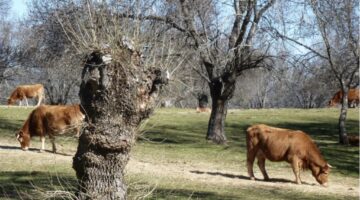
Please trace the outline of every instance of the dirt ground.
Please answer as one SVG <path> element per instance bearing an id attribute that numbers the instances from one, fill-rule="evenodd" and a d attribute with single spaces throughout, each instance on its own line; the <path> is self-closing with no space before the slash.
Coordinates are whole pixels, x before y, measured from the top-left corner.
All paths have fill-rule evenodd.
<path id="1" fill-rule="evenodd" d="M 247 187 L 283 189 L 287 189 L 296 190 L 300 192 L 304 192 L 320 194 L 348 195 L 354 197 L 359 196 L 359 182 L 356 178 L 332 177 L 330 176 L 330 184 L 327 188 L 320 186 L 312 176 L 310 171 L 304 171 L 301 173 L 302 185 L 298 185 L 292 182 L 295 178 L 289 165 L 289 167 L 277 172 L 274 171 L 268 172 L 271 180 L 268 182 L 262 181 L 262 176 L 256 165 L 254 165 L 255 175 L 260 180 L 253 181 L 249 180 L 246 169 L 239 167 L 239 171 L 234 171 L 224 170 L 201 163 L 197 164 L 191 163 L 154 163 L 142 161 L 135 158 L 132 158 L 127 166 L 127 170 L 129 173 L 142 174 L 142 173 L 151 174 L 156 177 L 160 176 L 164 176 L 178 178 L 184 178 L 194 182 L 199 182 L 209 184 L 227 185 L 241 188 L 242 187 Z"/>
<path id="2" fill-rule="evenodd" d="M 236 187 L 249 187 L 294 190 L 300 192 L 319 194 L 331 194 L 359 197 L 359 182 L 356 178 L 340 176 L 330 176 L 330 186 L 326 188 L 319 185 L 312 176 L 310 171 L 302 171 L 301 178 L 304 183 L 300 185 L 295 184 L 290 180 L 294 180 L 294 176 L 290 167 L 274 171 L 275 170 L 268 171 L 271 181 L 267 182 L 261 180 L 262 177 L 255 164 L 255 176 L 260 179 L 256 181 L 249 181 L 245 167 L 241 167 L 237 170 L 224 170 L 219 167 L 212 166 L 207 163 L 183 162 L 172 163 L 166 162 L 146 161 L 133 156 L 127 165 L 126 172 L 130 174 L 145 174 L 155 177 L 171 177 L 175 179 L 186 179 L 193 182 Z M 37 165 L 41 165 L 41 161 L 53 162 L 54 164 L 59 163 L 68 163 L 71 167 L 72 158 L 71 154 L 60 155 L 47 152 L 40 153 L 36 150 L 31 150 L 26 152 L 14 147 L 14 145 L 5 144 L 0 141 L 0 155 L 2 166 L 14 161 L 7 159 L 3 159 L 10 155 L 14 158 L 23 158 L 20 162 L 31 162 L 31 168 L 36 169 Z"/>

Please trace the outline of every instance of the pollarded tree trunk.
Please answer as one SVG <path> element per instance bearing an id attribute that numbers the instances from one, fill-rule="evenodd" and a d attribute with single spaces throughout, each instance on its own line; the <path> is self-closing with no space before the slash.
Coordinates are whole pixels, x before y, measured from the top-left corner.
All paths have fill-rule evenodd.
<path id="1" fill-rule="evenodd" d="M 217 99 L 212 98 L 212 108 L 208 126 L 207 136 L 206 138 L 207 140 L 211 140 L 218 144 L 222 144 L 226 143 L 227 138 L 226 137 L 224 128 L 225 126 L 225 121 L 227 113 L 227 100 Z"/>
<path id="2" fill-rule="evenodd" d="M 154 101 L 161 86 L 167 80 L 161 76 L 161 71 L 154 69 L 144 69 L 140 63 L 140 56 L 138 53 L 126 48 L 122 48 L 111 55 L 112 61 L 105 64 L 105 60 L 109 61 L 109 55 L 104 50 L 91 53 L 88 58 L 83 69 L 82 77 L 82 81 L 79 94 L 85 115 L 87 124 L 81 134 L 77 151 L 73 159 L 73 164 L 79 183 L 79 188 L 78 195 L 79 199 L 126 199 L 127 188 L 124 182 L 124 169 L 129 159 L 129 153 L 135 140 L 136 128 L 143 119 L 148 117 L 155 105 Z"/>
<path id="3" fill-rule="evenodd" d="M 208 129 L 206 139 L 214 142 L 218 144 L 226 144 L 227 140 L 225 133 L 225 121 L 227 113 L 227 108 L 228 100 L 233 96 L 235 88 L 235 84 L 234 77 L 225 77 L 227 78 L 214 79 L 209 85 L 212 101 L 212 108 L 208 126 Z"/>
<path id="4" fill-rule="evenodd" d="M 339 143 L 342 144 L 348 145 L 349 143 L 347 135 L 346 126 L 345 122 L 346 122 L 347 113 L 348 107 L 348 88 L 347 88 L 343 86 L 342 89 L 342 99 L 341 110 L 339 120 Z"/>

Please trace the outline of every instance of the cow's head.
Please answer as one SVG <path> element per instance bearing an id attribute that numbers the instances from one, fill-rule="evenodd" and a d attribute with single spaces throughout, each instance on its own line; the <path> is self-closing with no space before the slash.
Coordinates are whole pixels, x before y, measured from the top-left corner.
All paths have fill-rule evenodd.
<path id="1" fill-rule="evenodd" d="M 336 101 L 334 100 L 330 100 L 328 103 L 328 107 L 333 107 L 337 105 Z"/>
<path id="2" fill-rule="evenodd" d="M 26 135 L 21 129 L 18 133 L 15 134 L 17 135 L 15 135 L 18 141 L 20 142 L 22 150 L 26 151 L 26 149 L 27 151 L 30 145 L 30 137 L 27 133 Z"/>
<path id="3" fill-rule="evenodd" d="M 323 186 L 327 187 L 328 185 L 328 177 L 330 172 L 330 168 L 332 168 L 332 166 L 328 164 L 324 165 L 326 166 L 321 167 L 317 170 L 316 171 L 315 173 L 313 170 L 313 174 L 318 183 L 319 183 Z"/>
<path id="4" fill-rule="evenodd" d="M 7 102 L 9 106 L 10 105 L 12 105 L 16 102 L 11 98 L 9 98 Z"/>

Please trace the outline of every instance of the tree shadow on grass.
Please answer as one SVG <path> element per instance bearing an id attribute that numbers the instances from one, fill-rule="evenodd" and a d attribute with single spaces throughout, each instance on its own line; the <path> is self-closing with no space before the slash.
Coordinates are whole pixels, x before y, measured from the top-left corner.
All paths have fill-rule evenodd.
<path id="1" fill-rule="evenodd" d="M 12 120 L 0 117 L 0 129 L 6 130 L 4 131 L 8 133 L 14 133 L 14 135 L 16 131 L 19 130 L 24 122 L 24 120 Z"/>
<path id="2" fill-rule="evenodd" d="M 208 172 L 196 170 L 192 170 L 194 171 L 190 171 L 191 173 L 200 174 L 204 174 L 216 176 L 222 176 L 228 178 L 236 179 L 240 179 L 252 181 L 248 176 L 238 175 L 228 173 L 216 172 Z M 277 183 L 292 183 L 296 184 L 294 181 L 286 179 L 278 178 L 270 178 L 270 180 L 268 180 L 260 179 L 256 178 L 256 181 L 268 182 Z M 302 182 L 303 185 L 316 185 L 312 183 Z"/>
<path id="3" fill-rule="evenodd" d="M 39 199 L 43 198 L 39 196 L 38 192 L 46 193 L 48 191 L 53 191 L 58 190 L 74 193 L 76 186 L 77 182 L 76 178 L 67 175 L 61 174 L 52 174 L 47 172 L 35 171 L 19 171 L 15 172 L 9 171 L 0 172 L 0 199 Z"/>
<path id="4" fill-rule="evenodd" d="M 356 197 L 346 196 L 330 195 L 326 195 L 302 192 L 302 193 L 292 190 L 282 190 L 277 188 L 271 187 L 263 187 L 259 188 L 247 187 L 231 188 L 227 188 L 232 192 L 229 194 L 224 194 L 225 192 L 220 190 L 220 188 L 209 191 L 202 191 L 201 187 L 190 189 L 184 189 L 156 188 L 148 199 L 193 199 L 216 200 L 233 200 L 244 199 L 249 200 L 272 199 L 281 199 L 304 200 L 312 200 L 325 199 L 329 200 L 344 199 L 357 199 Z"/>
<path id="5" fill-rule="evenodd" d="M 19 150 L 25 152 L 27 152 L 23 150 L 19 147 L 14 146 L 10 146 L 0 145 L 0 150 Z M 34 148 L 29 148 L 27 151 L 33 152 L 44 153 L 44 152 L 49 153 L 53 153 L 53 152 L 49 150 L 45 150 L 42 152 L 40 152 L 40 149 Z M 55 154 L 65 156 L 72 156 L 74 155 L 58 152 L 54 153 Z"/>
<path id="6" fill-rule="evenodd" d="M 235 178 L 239 179 L 250 180 L 248 176 L 238 175 L 231 174 L 227 173 L 217 172 L 210 172 L 195 170 L 193 170 L 189 172 L 193 173 L 198 174 L 206 174 L 216 176 L 222 176 L 228 178 Z"/>
<path id="7" fill-rule="evenodd" d="M 226 195 L 217 194 L 214 190 L 214 192 L 204 191 L 197 191 L 189 189 L 172 189 L 162 188 L 158 188 L 153 191 L 153 192 L 150 198 L 148 199 L 200 199 L 213 200 L 217 200 L 221 199 L 222 200 L 239 199 L 239 197 L 238 196 Z"/>

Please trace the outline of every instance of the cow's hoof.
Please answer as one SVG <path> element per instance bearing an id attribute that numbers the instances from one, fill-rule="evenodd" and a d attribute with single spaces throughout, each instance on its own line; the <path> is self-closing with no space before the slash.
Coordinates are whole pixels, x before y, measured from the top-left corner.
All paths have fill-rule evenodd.
<path id="1" fill-rule="evenodd" d="M 324 187 L 328 187 L 329 186 L 328 183 L 327 183 L 320 184 Z"/>
<path id="2" fill-rule="evenodd" d="M 40 148 L 39 153 L 43 153 L 44 151 L 45 150 L 41 149 Z"/>
<path id="3" fill-rule="evenodd" d="M 251 180 L 255 181 L 256 180 L 255 177 L 250 177 L 250 181 Z"/>

